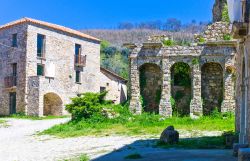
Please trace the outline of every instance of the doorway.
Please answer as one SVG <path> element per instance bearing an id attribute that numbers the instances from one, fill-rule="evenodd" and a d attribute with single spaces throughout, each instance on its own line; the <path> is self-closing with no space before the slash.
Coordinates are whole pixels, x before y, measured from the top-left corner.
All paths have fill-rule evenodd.
<path id="1" fill-rule="evenodd" d="M 9 95 L 10 100 L 9 101 L 10 116 L 12 114 L 14 114 L 16 113 L 16 92 L 11 92 Z"/>

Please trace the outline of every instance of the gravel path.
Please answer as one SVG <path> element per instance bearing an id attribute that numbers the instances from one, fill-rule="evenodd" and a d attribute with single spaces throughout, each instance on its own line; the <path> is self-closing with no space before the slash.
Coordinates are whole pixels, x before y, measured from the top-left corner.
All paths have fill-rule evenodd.
<path id="1" fill-rule="evenodd" d="M 56 124 L 67 122 L 70 118 L 62 118 L 64 119 L 40 120 L 7 119 L 6 118 L 8 126 L 0 126 L 0 161 L 55 161 L 73 157 L 82 154 L 86 154 L 94 160 L 99 161 L 105 160 L 110 161 L 110 159 L 115 161 L 118 160 L 124 160 L 124 156 L 136 152 L 140 152 L 145 158 L 141 160 L 162 160 L 170 159 L 163 156 L 169 157 L 175 153 L 173 149 L 169 150 L 160 149 L 156 148 L 152 148 L 153 141 L 147 138 L 139 137 L 112 136 L 102 137 L 84 137 L 60 139 L 49 136 L 41 136 L 33 135 Z M 214 159 L 217 155 L 218 160 L 226 156 L 228 161 L 232 161 L 236 160 L 228 154 L 232 153 L 227 150 L 201 151 L 200 150 L 201 156 L 209 157 L 203 154 L 205 153 Z M 192 159 L 192 153 L 200 153 L 196 151 L 189 151 L 188 153 L 184 150 L 182 150 L 183 154 L 188 154 L 189 154 Z M 160 154 L 161 158 L 154 158 L 160 155 L 156 153 Z M 173 159 L 175 161 L 181 161 L 183 160 Z M 181 153 L 180 151 L 176 151 L 176 154 Z M 174 154 L 173 157 L 177 158 Z M 207 161 L 211 161 L 208 158 Z"/>

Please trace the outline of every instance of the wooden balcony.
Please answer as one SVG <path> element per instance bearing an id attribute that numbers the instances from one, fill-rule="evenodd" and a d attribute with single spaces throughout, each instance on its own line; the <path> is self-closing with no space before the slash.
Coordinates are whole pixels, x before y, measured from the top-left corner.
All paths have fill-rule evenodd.
<path id="1" fill-rule="evenodd" d="M 85 67 L 86 65 L 86 54 L 85 56 L 81 55 L 75 55 L 75 66 L 81 67 Z"/>
<path id="2" fill-rule="evenodd" d="M 8 76 L 4 78 L 4 82 L 5 88 L 11 88 L 16 86 L 17 84 L 17 77 L 15 76 Z"/>

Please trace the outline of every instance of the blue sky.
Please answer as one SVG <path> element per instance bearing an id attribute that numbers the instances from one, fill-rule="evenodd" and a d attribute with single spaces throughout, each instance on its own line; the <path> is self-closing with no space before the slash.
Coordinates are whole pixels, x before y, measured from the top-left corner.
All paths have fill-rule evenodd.
<path id="1" fill-rule="evenodd" d="M 168 18 L 176 18 L 181 20 L 185 23 L 189 22 L 194 19 L 198 21 L 212 21 L 212 7 L 215 0 L 0 0 L 0 25 L 24 17 L 29 17 L 62 25 L 76 29 L 95 28 L 111 28 L 116 26 L 120 22 L 125 22 L 129 21 L 133 22 L 137 22 L 155 20 L 165 20 Z"/>

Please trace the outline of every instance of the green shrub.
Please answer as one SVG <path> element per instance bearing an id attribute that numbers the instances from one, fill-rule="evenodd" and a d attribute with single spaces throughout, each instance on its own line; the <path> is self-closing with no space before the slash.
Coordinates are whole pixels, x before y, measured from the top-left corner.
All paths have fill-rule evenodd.
<path id="1" fill-rule="evenodd" d="M 224 36 L 223 34 L 223 39 L 228 41 L 232 39 L 232 36 L 229 34 L 225 34 Z"/>
<path id="2" fill-rule="evenodd" d="M 99 115 L 101 114 L 101 110 L 104 108 L 112 105 L 111 101 L 107 101 L 104 99 L 107 93 L 106 90 L 105 92 L 99 93 L 85 93 L 80 95 L 80 96 L 72 98 L 72 103 L 66 105 L 66 109 L 68 112 L 72 114 L 72 120 L 77 120 L 86 119 L 91 117 L 94 115 Z"/>
<path id="3" fill-rule="evenodd" d="M 200 37 L 199 40 L 199 42 L 200 44 L 205 43 L 205 38 L 204 37 Z"/>
<path id="4" fill-rule="evenodd" d="M 170 39 L 168 40 L 163 40 L 163 44 L 166 46 L 172 46 L 176 45 L 176 42 Z"/>
<path id="5" fill-rule="evenodd" d="M 193 60 L 192 58 L 192 65 L 198 65 L 199 63 L 199 59 L 198 58 L 194 58 Z"/>

